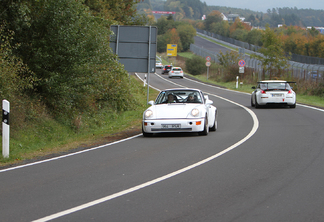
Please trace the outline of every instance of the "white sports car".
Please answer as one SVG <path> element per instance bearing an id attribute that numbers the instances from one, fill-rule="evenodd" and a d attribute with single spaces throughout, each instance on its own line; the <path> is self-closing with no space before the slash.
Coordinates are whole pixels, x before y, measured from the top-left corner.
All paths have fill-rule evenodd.
<path id="1" fill-rule="evenodd" d="M 173 68 L 169 71 L 168 76 L 170 78 L 174 77 L 178 77 L 183 78 L 184 76 L 183 71 L 181 67 L 171 67 Z"/>
<path id="2" fill-rule="evenodd" d="M 260 106 L 269 105 L 287 105 L 291 108 L 295 108 L 296 106 L 296 95 L 295 93 L 290 86 L 289 83 L 296 83 L 294 82 L 289 82 L 282 80 L 267 80 L 258 82 L 257 87 L 252 87 L 252 89 L 256 89 L 252 92 L 251 97 L 251 106 L 254 107 L 259 108 Z"/>
<path id="3" fill-rule="evenodd" d="M 155 133 L 185 132 L 197 132 L 201 135 L 208 135 L 209 130 L 216 131 L 217 127 L 217 108 L 212 105 L 214 101 L 209 100 L 208 96 L 203 94 L 204 93 L 197 89 L 191 89 L 184 88 L 180 89 L 168 89 L 160 92 L 155 101 L 149 101 L 150 107 L 143 112 L 142 130 L 143 136 L 151 136 Z"/>

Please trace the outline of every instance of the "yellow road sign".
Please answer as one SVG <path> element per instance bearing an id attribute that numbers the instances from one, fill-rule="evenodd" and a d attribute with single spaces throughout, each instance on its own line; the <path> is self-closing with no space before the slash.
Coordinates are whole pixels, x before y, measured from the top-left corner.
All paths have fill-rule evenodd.
<path id="1" fill-rule="evenodd" d="M 167 44 L 167 56 L 177 56 L 177 44 Z"/>

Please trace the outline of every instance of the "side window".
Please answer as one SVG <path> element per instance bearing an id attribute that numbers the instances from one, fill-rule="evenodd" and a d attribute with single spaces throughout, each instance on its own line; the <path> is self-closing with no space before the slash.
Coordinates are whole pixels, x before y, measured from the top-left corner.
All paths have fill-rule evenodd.
<path id="1" fill-rule="evenodd" d="M 161 92 L 157 98 L 155 102 L 156 104 L 160 104 L 164 102 L 165 100 L 165 92 Z"/>

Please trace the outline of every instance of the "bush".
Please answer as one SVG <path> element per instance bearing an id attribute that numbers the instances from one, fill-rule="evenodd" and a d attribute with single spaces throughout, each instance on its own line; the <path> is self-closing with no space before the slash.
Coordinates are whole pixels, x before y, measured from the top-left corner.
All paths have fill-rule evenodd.
<path id="1" fill-rule="evenodd" d="M 35 75 L 38 80 L 33 86 L 36 90 L 28 95 L 39 99 L 41 103 L 46 105 L 53 115 L 57 118 L 73 119 L 81 113 L 91 113 L 107 107 L 117 111 L 125 111 L 133 108 L 134 103 L 132 98 L 125 96 L 129 94 L 129 81 L 128 74 L 123 65 L 118 63 L 117 56 L 112 54 L 108 41 L 110 34 L 108 20 L 100 19 L 91 15 L 88 8 L 82 4 L 82 1 L 66 0 L 59 1 L 53 0 L 39 0 L 23 5 L 26 10 L 25 19 L 19 19 L 18 15 L 12 18 L 27 24 L 19 25 L 12 21 L 8 26 L 16 34 L 12 42 L 22 45 L 14 51 Z M 32 74 L 24 71 L 24 76 L 31 78 Z M 24 26 L 23 32 L 21 26 Z"/>
<path id="2" fill-rule="evenodd" d="M 206 64 L 205 66 L 206 61 L 205 58 L 198 56 L 195 55 L 191 58 L 186 60 L 185 64 L 186 66 L 186 71 L 191 74 L 194 75 L 198 75 L 203 74 L 206 70 Z"/>

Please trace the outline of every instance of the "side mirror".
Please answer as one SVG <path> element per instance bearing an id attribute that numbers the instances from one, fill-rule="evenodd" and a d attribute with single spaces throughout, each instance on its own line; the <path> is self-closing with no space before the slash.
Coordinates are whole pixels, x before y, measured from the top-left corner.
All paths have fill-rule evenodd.
<path id="1" fill-rule="evenodd" d="M 254 87 L 253 85 L 252 89 L 256 89 L 255 85 Z"/>
<path id="2" fill-rule="evenodd" d="M 209 105 L 213 104 L 213 101 L 208 99 L 206 101 L 206 105 Z"/>
<path id="3" fill-rule="evenodd" d="M 153 104 L 154 106 L 154 101 L 152 100 L 147 103 L 152 106 Z"/>

